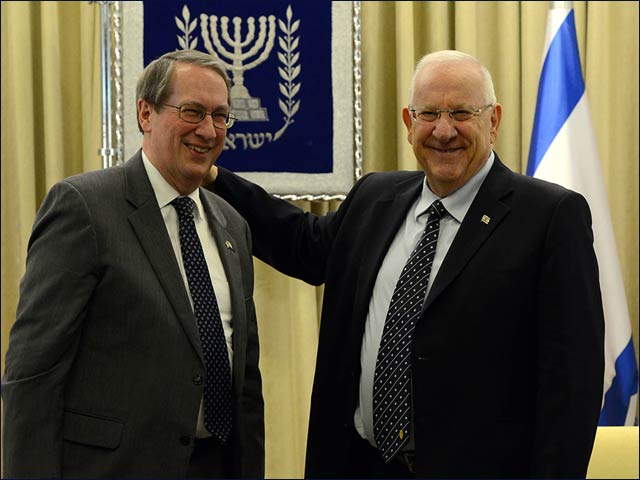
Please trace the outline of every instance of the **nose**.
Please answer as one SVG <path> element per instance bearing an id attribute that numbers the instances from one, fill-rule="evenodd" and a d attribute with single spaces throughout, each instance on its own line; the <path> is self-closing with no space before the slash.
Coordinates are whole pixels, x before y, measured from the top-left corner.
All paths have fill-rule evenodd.
<path id="1" fill-rule="evenodd" d="M 196 133 L 198 135 L 205 138 L 215 138 L 219 133 L 213 124 L 213 119 L 211 115 L 206 115 L 204 119 L 197 124 Z"/>
<path id="2" fill-rule="evenodd" d="M 441 142 L 447 142 L 456 136 L 457 132 L 453 119 L 449 117 L 448 113 L 443 112 L 436 121 L 431 135 Z"/>

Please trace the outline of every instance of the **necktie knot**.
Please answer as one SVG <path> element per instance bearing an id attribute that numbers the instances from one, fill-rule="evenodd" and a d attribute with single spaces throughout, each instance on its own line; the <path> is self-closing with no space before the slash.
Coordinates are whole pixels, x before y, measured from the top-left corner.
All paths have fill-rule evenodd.
<path id="1" fill-rule="evenodd" d="M 429 218 L 435 217 L 441 220 L 448 213 L 446 209 L 440 200 L 435 200 L 430 206 L 427 211 Z"/>
<path id="2" fill-rule="evenodd" d="M 186 196 L 181 196 L 174 199 L 171 203 L 174 207 L 178 215 L 180 222 L 184 219 L 189 219 L 193 218 L 193 211 L 195 203 L 190 197 Z"/>

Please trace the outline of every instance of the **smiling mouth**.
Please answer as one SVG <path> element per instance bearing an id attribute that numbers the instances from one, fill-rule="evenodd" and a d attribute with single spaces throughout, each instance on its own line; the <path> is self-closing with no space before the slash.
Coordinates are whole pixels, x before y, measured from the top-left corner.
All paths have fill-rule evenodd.
<path id="1" fill-rule="evenodd" d="M 189 149 L 198 153 L 205 153 L 210 150 L 209 149 L 208 147 L 200 147 L 193 145 L 189 144 L 185 144 Z"/>
<path id="2" fill-rule="evenodd" d="M 452 148 L 444 149 L 446 148 L 430 147 L 434 150 L 440 153 L 452 153 L 457 151 L 461 149 L 460 147 Z"/>

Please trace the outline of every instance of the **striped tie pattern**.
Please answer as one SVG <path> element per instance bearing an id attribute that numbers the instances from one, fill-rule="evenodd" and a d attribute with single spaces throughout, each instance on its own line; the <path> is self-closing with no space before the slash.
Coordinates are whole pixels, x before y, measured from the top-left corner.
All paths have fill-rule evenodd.
<path id="1" fill-rule="evenodd" d="M 179 235 L 182 255 L 195 315 L 197 320 L 202 351 L 205 360 L 206 378 L 203 395 L 204 421 L 207 430 L 224 444 L 229 436 L 232 421 L 231 396 L 231 374 L 226 341 L 216 298 L 201 244 L 196 229 L 193 216 L 194 201 L 188 197 L 178 197 L 171 202 L 178 215 L 179 221 Z"/>
<path id="2" fill-rule="evenodd" d="M 408 441 L 410 436 L 409 428 L 411 420 L 411 355 L 412 335 L 421 312 L 426 292 L 437 243 L 440 219 L 446 214 L 446 210 L 439 199 L 427 209 L 427 223 L 421 237 L 404 267 L 394 290 L 386 318 L 376 363 L 373 391 L 373 415 L 375 440 L 385 462 L 389 462 Z"/>

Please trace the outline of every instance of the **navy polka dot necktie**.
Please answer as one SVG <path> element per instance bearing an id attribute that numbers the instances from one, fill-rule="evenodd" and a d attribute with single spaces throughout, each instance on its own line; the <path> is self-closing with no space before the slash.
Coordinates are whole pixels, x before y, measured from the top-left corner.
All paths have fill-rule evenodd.
<path id="1" fill-rule="evenodd" d="M 429 207 L 427 214 L 427 223 L 421 237 L 406 263 L 395 287 L 385 321 L 374 374 L 373 403 L 374 436 L 378 447 L 385 462 L 390 461 L 406 444 L 410 437 L 409 427 L 411 422 L 411 357 L 412 335 L 422 310 L 435 253 L 439 230 L 439 221 L 447 212 L 439 199 Z"/>
<path id="2" fill-rule="evenodd" d="M 232 421 L 231 396 L 231 372 L 226 341 L 216 298 L 201 244 L 196 229 L 193 215 L 194 201 L 188 197 L 178 197 L 171 202 L 178 215 L 180 246 L 195 315 L 197 320 L 202 351 L 205 360 L 206 378 L 203 395 L 204 421 L 206 429 L 224 444 L 229 436 Z"/>

